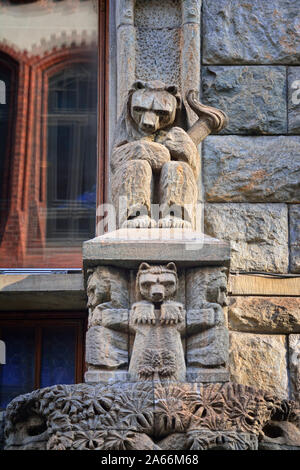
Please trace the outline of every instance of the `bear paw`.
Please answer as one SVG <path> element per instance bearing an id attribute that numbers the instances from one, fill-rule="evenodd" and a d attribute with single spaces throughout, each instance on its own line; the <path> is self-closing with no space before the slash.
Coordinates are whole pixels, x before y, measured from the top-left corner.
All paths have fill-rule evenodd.
<path id="1" fill-rule="evenodd" d="M 157 224 L 155 220 L 150 218 L 147 214 L 142 216 L 138 216 L 132 219 L 127 220 L 122 224 L 122 228 L 155 228 Z"/>

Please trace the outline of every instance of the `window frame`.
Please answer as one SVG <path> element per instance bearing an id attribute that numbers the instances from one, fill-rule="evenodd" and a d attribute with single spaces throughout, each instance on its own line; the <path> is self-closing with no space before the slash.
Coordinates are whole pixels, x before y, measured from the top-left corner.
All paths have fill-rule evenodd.
<path id="1" fill-rule="evenodd" d="M 19 69 L 18 62 L 12 57 L 3 51 L 0 50 L 0 66 L 9 71 L 10 75 L 10 94 L 8 106 L 8 131 L 6 148 L 6 152 L 4 158 L 4 169 L 2 177 L 2 194 L 0 194 L 0 199 L 9 201 L 11 190 L 11 180 L 12 162 L 14 151 L 14 146 L 15 126 L 13 120 L 14 111 L 16 107 L 16 98 L 18 87 L 18 79 Z M 5 209 L 1 208 L 0 229 L 0 243 L 8 214 L 9 206 L 7 203 Z"/>
<path id="2" fill-rule="evenodd" d="M 34 376 L 34 390 L 40 388 L 42 356 L 42 327 L 63 327 L 72 326 L 76 328 L 75 361 L 75 369 L 74 373 L 75 379 L 75 383 L 81 383 L 84 381 L 85 363 L 85 336 L 87 328 L 87 317 L 86 312 L 54 312 L 49 312 L 0 312 L 0 340 L 2 333 L 2 328 L 8 327 L 13 328 L 31 327 L 35 329 L 35 353 Z"/>

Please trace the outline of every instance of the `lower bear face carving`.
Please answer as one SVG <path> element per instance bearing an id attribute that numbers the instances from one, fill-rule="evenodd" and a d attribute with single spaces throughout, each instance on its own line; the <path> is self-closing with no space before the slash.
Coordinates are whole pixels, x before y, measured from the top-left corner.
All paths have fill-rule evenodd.
<path id="1" fill-rule="evenodd" d="M 137 292 L 139 292 L 142 298 L 154 303 L 160 303 L 173 297 L 176 293 L 178 280 L 176 267 L 174 263 L 169 263 L 165 266 L 151 266 L 146 263 L 142 263 L 139 268 L 137 279 Z"/>

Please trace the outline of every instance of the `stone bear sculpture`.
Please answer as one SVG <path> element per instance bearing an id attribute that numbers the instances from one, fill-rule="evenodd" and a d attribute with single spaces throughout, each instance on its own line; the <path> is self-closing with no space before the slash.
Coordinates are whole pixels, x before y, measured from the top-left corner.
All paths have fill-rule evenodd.
<path id="1" fill-rule="evenodd" d="M 151 215 L 153 204 L 158 204 L 158 227 L 194 227 L 196 204 L 198 195 L 197 182 L 200 170 L 200 158 L 196 146 L 212 131 L 218 132 L 226 125 L 227 119 L 226 115 L 217 109 L 203 105 L 195 99 L 195 92 L 191 91 L 187 94 L 187 101 L 191 108 L 199 116 L 199 120 L 187 131 L 184 105 L 176 86 L 168 86 L 160 81 L 143 82 L 138 80 L 131 88 L 118 124 L 111 158 L 112 180 L 112 193 L 113 201 L 119 217 L 118 225 L 122 227 L 139 228 L 155 227 L 157 223 Z"/>
<path id="2" fill-rule="evenodd" d="M 145 262 L 140 265 L 137 275 L 136 284 L 137 295 L 141 300 L 133 304 L 130 314 L 130 327 L 136 333 L 129 368 L 130 380 L 165 380 L 169 379 L 183 381 L 185 380 L 185 363 L 181 335 L 185 327 L 185 310 L 182 304 L 174 300 L 178 284 L 177 270 L 175 264 L 171 262 L 164 266 L 151 266 Z"/>
<path id="3" fill-rule="evenodd" d="M 102 380 L 104 381 L 117 376 L 114 371 L 124 368 L 128 366 L 128 287 L 125 273 L 112 267 L 99 266 L 88 272 L 89 276 L 87 284 L 88 308 L 89 308 L 88 329 L 86 336 L 86 361 L 88 368 L 86 375 L 86 381 L 90 382 Z"/>

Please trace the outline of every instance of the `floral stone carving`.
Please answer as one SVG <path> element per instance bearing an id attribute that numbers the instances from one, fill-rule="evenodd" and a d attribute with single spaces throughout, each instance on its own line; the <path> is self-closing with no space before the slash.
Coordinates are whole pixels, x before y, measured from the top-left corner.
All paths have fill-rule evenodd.
<path id="1" fill-rule="evenodd" d="M 200 171 L 200 158 L 196 147 L 211 131 L 218 132 L 227 124 L 227 117 L 222 111 L 203 105 L 195 99 L 196 93 L 189 90 L 186 98 L 190 107 L 200 119 L 189 129 L 185 130 L 186 110 L 182 99 L 175 85 L 169 86 L 160 81 L 143 82 L 138 80 L 131 88 L 118 124 L 111 158 L 113 202 L 119 216 L 119 227 L 139 228 L 154 227 L 158 224 L 151 216 L 151 204 L 159 204 L 159 216 L 158 227 L 195 227 L 195 207 L 198 195 L 197 182 Z"/>
<path id="2" fill-rule="evenodd" d="M 5 434 L 7 449 L 95 450 L 184 449 L 231 449 L 236 450 L 257 448 L 258 442 L 263 440 L 265 436 L 264 431 L 274 419 L 289 423 L 289 429 L 295 429 L 299 416 L 293 402 L 282 401 L 261 391 L 233 383 L 204 385 L 184 383 L 160 384 L 155 385 L 149 381 L 140 383 L 116 383 L 110 386 L 81 384 L 77 385 L 61 385 L 45 388 L 16 398 L 7 406 Z"/>

